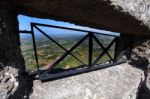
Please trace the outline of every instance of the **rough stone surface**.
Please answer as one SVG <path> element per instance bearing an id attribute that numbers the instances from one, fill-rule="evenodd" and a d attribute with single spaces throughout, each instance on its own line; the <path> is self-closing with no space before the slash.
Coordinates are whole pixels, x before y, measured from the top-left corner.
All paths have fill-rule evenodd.
<path id="1" fill-rule="evenodd" d="M 18 27 L 17 14 L 14 10 L 13 6 L 10 3 L 6 2 L 4 3 L 0 3 L 0 41 L 0 99 L 23 99 L 24 91 L 25 87 L 24 86 L 24 81 L 25 81 L 22 75 L 25 71 L 24 67 L 24 62 L 23 58 L 21 54 L 21 51 L 19 47 L 19 42 Z"/>
<path id="2" fill-rule="evenodd" d="M 149 10 L 150 2 L 147 0 L 129 0 L 66 0 L 38 0 L 38 2 L 35 0 L 26 1 L 28 0 L 0 0 L 0 46 L 0 61 L 3 65 L 0 66 L 0 98 L 4 99 L 9 97 L 11 99 L 23 99 L 25 89 L 26 89 L 25 83 L 26 79 L 22 75 L 25 69 L 24 66 L 24 62 L 19 46 L 18 24 L 17 21 L 17 13 L 38 17 L 45 18 L 49 18 L 76 23 L 76 24 L 88 26 L 96 28 L 101 28 L 128 34 L 137 34 L 146 35 L 150 34 L 149 27 L 150 29 L 150 17 Z M 143 79 L 142 78 L 143 74 L 142 70 L 133 67 L 127 64 L 122 65 L 102 70 L 92 72 L 72 77 L 49 82 L 45 83 L 41 83 L 38 81 L 34 81 L 33 92 L 31 99 L 67 99 L 91 99 L 89 98 L 98 99 L 135 99 L 137 95 L 135 94 L 138 92 L 138 88 Z M 145 49 L 144 49 L 138 45 L 133 52 L 138 56 L 133 58 L 136 60 L 137 57 L 138 64 L 139 63 L 146 66 L 150 64 L 144 59 L 149 60 L 149 46 Z M 149 85 L 149 78 L 145 78 L 145 84 Z M 149 76 L 149 73 L 145 73 L 145 77 Z M 141 46 L 145 46 L 144 42 Z"/>
<path id="3" fill-rule="evenodd" d="M 115 5 L 118 10 L 119 7 L 122 8 L 122 11 L 130 13 L 132 16 L 136 17 L 136 19 L 143 21 L 143 24 L 147 25 L 150 29 L 150 0 L 111 0 L 113 5 Z"/>
<path id="4" fill-rule="evenodd" d="M 149 69 L 150 69 L 150 41 L 149 37 L 145 37 L 147 36 L 143 37 L 137 37 L 133 38 L 134 40 L 134 45 L 133 43 L 131 50 L 132 48 L 131 53 L 131 58 L 133 63 L 135 63 L 135 65 L 140 66 L 142 67 L 140 68 L 144 67 L 142 68 L 146 70 Z"/>
<path id="5" fill-rule="evenodd" d="M 118 65 L 116 66 L 101 70 L 95 71 L 89 73 L 85 73 L 80 75 L 74 76 L 71 77 L 48 82 L 42 83 L 39 81 L 38 80 L 34 81 L 33 86 L 33 92 L 30 97 L 32 99 L 136 99 L 138 90 L 139 87 L 144 78 L 143 77 L 144 75 L 142 70 L 136 68 L 131 66 L 126 63 L 124 64 Z"/>
<path id="6" fill-rule="evenodd" d="M 135 65 L 139 65 L 139 67 L 141 63 L 141 69 L 142 67 L 145 68 L 145 66 L 147 70 L 147 68 L 150 63 L 150 37 L 148 36 L 142 36 L 128 35 L 122 34 L 124 35 L 120 35 L 120 37 L 118 39 L 118 44 L 117 42 L 118 48 L 116 50 L 116 55 L 118 60 L 124 59 L 133 60 L 131 61 L 135 63 Z"/>
<path id="7" fill-rule="evenodd" d="M 140 42 L 140 39 L 139 42 L 137 42 L 136 46 L 132 49 L 132 53 L 134 54 L 132 54 L 134 59 L 137 60 L 138 60 L 138 58 L 142 57 L 147 59 L 150 64 L 150 40 L 145 40 L 144 42 Z"/>
<path id="8" fill-rule="evenodd" d="M 148 39 L 142 40 L 142 37 L 141 40 L 137 39 L 137 40 L 133 47 L 131 55 L 132 57 L 131 56 L 132 60 L 132 65 L 134 65 L 142 69 L 143 69 L 145 77 L 145 80 L 143 82 L 141 87 L 139 91 L 139 98 L 137 99 L 150 99 L 150 40 Z"/>
<path id="9" fill-rule="evenodd" d="M 17 5 L 16 8 L 21 14 L 28 15 L 34 17 L 45 18 L 63 21 L 74 23 L 80 25 L 87 26 L 95 28 L 103 29 L 126 34 L 144 35 L 150 35 L 150 23 L 149 21 L 150 17 L 150 13 L 149 9 L 150 9 L 149 5 L 150 5 L 149 0 L 68 0 L 38 0 L 38 2 L 35 0 L 29 0 L 31 1 L 23 0 L 13 0 L 12 4 Z"/>
<path id="10" fill-rule="evenodd" d="M 19 83 L 17 79 L 18 75 L 16 75 L 18 71 L 15 69 L 11 67 L 7 66 L 4 66 L 6 67 L 2 69 L 4 70 L 0 70 L 0 99 L 7 99 L 12 95 L 14 94 L 18 87 L 18 83 Z"/>

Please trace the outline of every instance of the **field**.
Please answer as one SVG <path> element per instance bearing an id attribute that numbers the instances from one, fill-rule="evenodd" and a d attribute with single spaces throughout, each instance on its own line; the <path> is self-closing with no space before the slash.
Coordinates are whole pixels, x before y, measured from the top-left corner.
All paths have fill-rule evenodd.
<path id="1" fill-rule="evenodd" d="M 45 69 L 52 65 L 55 62 L 66 52 L 58 46 L 53 42 L 42 35 L 36 35 L 36 42 L 39 65 L 41 69 Z M 31 35 L 27 34 L 20 34 L 21 46 L 22 53 L 24 57 L 26 64 L 27 71 L 28 70 L 35 70 L 36 68 L 35 56 L 33 48 L 32 38 Z M 68 50 L 82 38 L 85 36 L 83 35 L 72 35 L 74 36 L 68 35 L 67 35 L 60 36 L 53 36 L 53 40 L 54 39 L 61 45 Z M 72 52 L 71 53 L 79 59 L 84 62 L 84 64 L 88 65 L 88 39 L 87 39 L 81 44 Z M 65 57 L 60 63 L 53 67 L 55 69 L 57 68 L 62 69 L 66 69 L 74 67 L 80 66 L 83 64 L 77 60 L 77 59 L 70 55 L 69 55 Z M 98 55 L 103 51 L 95 41 L 93 43 L 93 61 L 95 60 Z M 110 37 L 99 35 L 98 38 L 106 48 L 113 38 L 111 37 Z M 103 63 L 109 60 L 109 57 L 106 55 L 104 55 L 101 60 L 98 61 L 97 64 Z M 114 44 L 109 51 L 110 54 L 113 58 L 114 56 Z"/>

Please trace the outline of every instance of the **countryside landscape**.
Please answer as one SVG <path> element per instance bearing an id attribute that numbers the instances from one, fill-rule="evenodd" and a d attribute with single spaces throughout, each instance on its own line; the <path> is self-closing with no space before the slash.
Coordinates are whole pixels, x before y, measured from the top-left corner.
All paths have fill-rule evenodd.
<path id="1" fill-rule="evenodd" d="M 45 36 L 41 33 L 37 31 L 35 31 L 35 38 L 36 46 L 38 57 L 39 65 L 40 69 L 46 69 L 58 60 L 65 52 L 66 51 L 60 48 L 60 47 L 50 40 Z M 29 34 L 20 34 L 21 46 L 22 53 L 24 57 L 26 65 L 27 70 L 36 70 L 36 66 L 35 55 L 34 51 L 33 44 L 32 36 Z M 63 47 L 68 50 L 86 35 L 86 33 L 79 33 L 72 31 L 68 31 L 65 33 L 61 33 L 61 31 L 58 31 L 60 32 L 51 29 L 51 31 L 56 32 L 54 33 L 47 33 L 47 34 L 60 44 Z M 83 42 L 74 50 L 71 53 L 85 64 L 88 65 L 88 38 Z M 71 55 L 69 53 L 69 55 L 65 57 L 62 61 L 53 67 L 55 69 L 66 69 L 76 67 L 83 65 L 83 64 Z M 99 40 L 103 45 L 105 47 L 107 47 L 109 43 L 113 40 L 113 37 L 107 36 L 106 35 L 94 34 Z M 96 41 L 95 42 L 93 38 L 93 62 L 102 52 L 103 51 Z M 100 64 L 110 60 L 108 56 L 106 54 L 95 64 Z M 110 48 L 109 53 L 112 57 L 114 57 L 114 49 L 115 45 L 114 45 Z"/>

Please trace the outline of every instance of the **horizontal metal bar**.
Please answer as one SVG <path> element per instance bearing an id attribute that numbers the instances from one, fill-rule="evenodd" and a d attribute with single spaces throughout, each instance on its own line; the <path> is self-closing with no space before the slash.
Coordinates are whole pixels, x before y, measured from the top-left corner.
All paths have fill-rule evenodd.
<path id="1" fill-rule="evenodd" d="M 37 23 L 31 23 L 31 24 L 39 26 L 51 27 L 56 28 L 64 29 L 76 31 L 90 33 L 88 32 L 92 32 L 96 34 L 100 34 L 109 36 L 113 36 L 116 37 L 117 35 L 106 34 L 104 33 L 99 32 L 95 32 L 87 30 L 76 29 L 67 27 L 57 26 L 45 24 Z"/>
<path id="2" fill-rule="evenodd" d="M 45 81 L 55 80 L 61 78 L 67 77 L 75 75 L 84 73 L 94 71 L 95 70 L 102 69 L 110 67 L 121 64 L 127 62 L 125 61 L 121 61 L 113 63 L 112 63 L 100 65 L 95 65 L 90 68 L 88 68 L 88 65 L 86 69 L 85 67 L 81 69 L 72 70 L 64 72 L 53 74 L 48 74 L 44 76 L 46 77 L 40 76 L 39 75 L 40 80 Z"/>
<path id="3" fill-rule="evenodd" d="M 20 29 L 19 33 L 31 34 L 33 33 L 31 31 L 21 30 Z"/>

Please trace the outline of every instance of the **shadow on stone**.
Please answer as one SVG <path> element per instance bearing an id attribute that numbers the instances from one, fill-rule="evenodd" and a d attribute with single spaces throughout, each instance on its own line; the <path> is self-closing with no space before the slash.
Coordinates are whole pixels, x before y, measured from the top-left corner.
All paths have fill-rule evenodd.
<path id="1" fill-rule="evenodd" d="M 132 60 L 132 62 L 129 62 L 129 64 L 138 68 L 144 71 L 144 75 L 145 77 L 143 82 L 142 82 L 140 87 L 139 88 L 138 96 L 137 99 L 150 99 L 150 88 L 149 90 L 150 87 L 148 83 L 149 83 L 149 77 L 150 79 L 149 75 L 149 71 L 148 73 L 149 67 L 149 62 L 147 58 L 139 57 L 138 56 L 138 60 Z"/>

